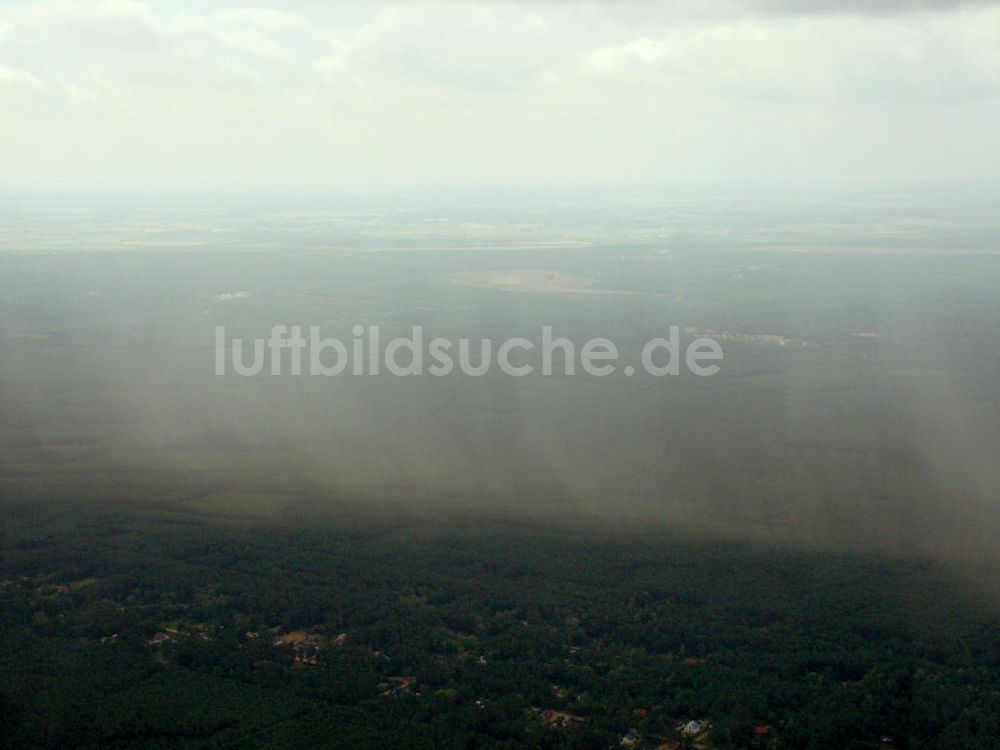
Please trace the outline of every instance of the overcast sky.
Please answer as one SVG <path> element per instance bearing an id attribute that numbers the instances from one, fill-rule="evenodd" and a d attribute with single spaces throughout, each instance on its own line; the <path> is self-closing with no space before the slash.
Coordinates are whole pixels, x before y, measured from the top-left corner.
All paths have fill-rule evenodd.
<path id="1" fill-rule="evenodd" d="M 995 179 L 1000 158 L 1000 6 L 988 3 L 870 0 L 749 0 L 729 3 L 671 2 L 662 11 L 645 2 L 409 2 L 370 4 L 311 1 L 239 4 L 118 0 L 83 2 L 0 3 L 0 189 L 27 187 L 344 186 L 355 184 L 590 184 L 719 182 L 937 181 Z"/>

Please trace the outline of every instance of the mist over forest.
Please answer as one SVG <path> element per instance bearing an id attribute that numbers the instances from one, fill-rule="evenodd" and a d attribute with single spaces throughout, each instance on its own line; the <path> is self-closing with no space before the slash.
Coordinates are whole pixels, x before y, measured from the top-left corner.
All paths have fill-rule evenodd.
<path id="1" fill-rule="evenodd" d="M 167 203 L 138 197 L 83 201 L 23 197 L 3 205 L 0 340 L 0 480 L 6 492 L 45 500 L 72 493 L 175 506 L 191 513 L 288 516 L 349 502 L 507 514 L 559 524 L 652 521 L 680 530 L 789 544 L 966 558 L 993 557 L 1000 518 L 995 502 L 1000 485 L 997 359 L 1000 314 L 996 254 L 1000 215 L 975 191 L 833 191 L 748 193 L 735 190 L 614 193 L 589 191 L 406 191 L 377 195 L 218 196 Z M 582 372 L 512 377 L 494 369 L 482 376 L 301 375 L 274 375 L 214 374 L 215 326 L 225 326 L 228 338 L 266 338 L 277 324 L 311 326 L 350 342 L 354 325 L 377 326 L 384 341 L 422 326 L 425 337 L 538 340 L 542 324 L 580 347 L 589 337 L 607 337 L 634 363 L 644 342 L 679 325 L 684 340 L 714 334 L 725 354 L 716 376 L 591 376 Z"/>

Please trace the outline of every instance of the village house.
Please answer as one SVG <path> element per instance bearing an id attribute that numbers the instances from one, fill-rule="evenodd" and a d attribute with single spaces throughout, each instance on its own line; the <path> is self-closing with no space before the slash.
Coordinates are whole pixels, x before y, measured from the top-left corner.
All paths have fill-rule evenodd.
<path id="1" fill-rule="evenodd" d="M 530 707 L 529 713 L 536 715 L 541 723 L 548 727 L 561 729 L 567 728 L 576 723 L 581 723 L 585 721 L 584 717 L 579 716 L 549 708 L 542 709 L 537 707 Z"/>
<path id="2" fill-rule="evenodd" d="M 686 737 L 692 737 L 708 729 L 710 724 L 704 720 L 691 720 L 685 723 L 683 722 L 677 726 L 677 730 Z"/>

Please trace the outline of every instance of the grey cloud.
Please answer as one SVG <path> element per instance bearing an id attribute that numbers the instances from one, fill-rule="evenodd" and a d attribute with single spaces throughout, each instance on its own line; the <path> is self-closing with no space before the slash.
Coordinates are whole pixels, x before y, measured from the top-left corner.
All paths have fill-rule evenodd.
<path id="1" fill-rule="evenodd" d="M 697 9 L 682 2 L 665 9 L 635 2 L 618 5 L 400 2 L 337 16 L 331 6 L 261 4 L 257 9 L 178 10 L 163 3 L 108 0 L 89 9 L 54 1 L 0 8 L 0 137 L 23 146 L 5 159 L 3 180 L 23 184 L 145 182 L 150 174 L 182 185 L 207 179 L 282 182 L 473 182 L 686 179 L 816 179 L 866 169 L 908 178 L 989 176 L 999 146 L 990 129 L 1000 105 L 1000 11 L 980 6 L 955 13 L 882 16 L 832 13 L 833 3 L 756 0 Z M 882 155 L 876 164 L 856 156 L 859 146 Z"/>
<path id="2" fill-rule="evenodd" d="M 756 11 L 769 14 L 794 15 L 815 15 L 848 13 L 878 16 L 899 15 L 918 12 L 946 12 L 958 10 L 964 7 L 996 5 L 996 0 L 748 0 L 747 6 Z"/>

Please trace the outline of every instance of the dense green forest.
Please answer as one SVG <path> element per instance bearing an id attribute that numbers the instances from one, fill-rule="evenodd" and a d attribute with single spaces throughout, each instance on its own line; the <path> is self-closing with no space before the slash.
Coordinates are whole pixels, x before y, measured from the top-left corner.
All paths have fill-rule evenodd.
<path id="1" fill-rule="evenodd" d="M 686 538 L 665 527 L 552 526 L 459 513 L 369 512 L 345 504 L 325 513 L 291 506 L 279 519 L 208 518 L 157 506 L 115 503 L 26 503 L 6 499 L 0 599 L 3 748 L 602 748 L 611 746 L 725 748 L 995 748 L 1000 746 L 1000 630 L 994 614 L 982 608 L 957 571 L 923 560 L 762 548 L 721 538 Z"/>

